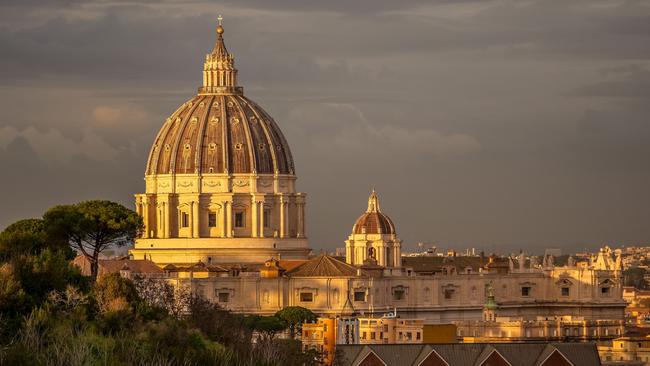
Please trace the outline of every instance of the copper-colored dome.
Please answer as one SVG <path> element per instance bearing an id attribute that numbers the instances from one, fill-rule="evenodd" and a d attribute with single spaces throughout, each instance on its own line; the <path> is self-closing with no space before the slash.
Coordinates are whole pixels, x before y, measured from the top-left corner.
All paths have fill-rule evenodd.
<path id="1" fill-rule="evenodd" d="M 395 227 L 391 219 L 386 215 L 381 212 L 378 198 L 375 191 L 373 190 L 369 198 L 367 211 L 357 219 L 353 227 L 353 234 L 396 234 Z"/>
<path id="2" fill-rule="evenodd" d="M 203 86 L 199 88 L 198 95 L 184 103 L 168 118 L 158 134 L 152 147 L 147 164 L 146 175 L 167 174 L 201 174 L 210 173 L 231 174 L 235 173 L 280 174 L 295 174 L 293 160 L 288 144 L 275 121 L 258 105 L 243 95 L 243 88 L 237 85 L 237 70 L 234 65 L 234 56 L 227 51 L 223 38 L 223 27 L 220 25 L 217 31 L 217 41 L 212 52 L 206 56 L 203 72 Z"/>
<path id="3" fill-rule="evenodd" d="M 373 212 L 369 213 L 365 213 L 357 219 L 353 228 L 353 234 L 395 234 L 394 225 L 389 217 L 380 212 Z"/>
<path id="4" fill-rule="evenodd" d="M 294 174 L 293 159 L 287 143 L 279 128 L 272 118 L 259 106 L 244 96 L 235 94 L 229 95 L 207 94 L 197 96 L 184 103 L 164 124 L 154 142 L 147 164 L 146 175 L 184 173 L 265 173 Z"/>

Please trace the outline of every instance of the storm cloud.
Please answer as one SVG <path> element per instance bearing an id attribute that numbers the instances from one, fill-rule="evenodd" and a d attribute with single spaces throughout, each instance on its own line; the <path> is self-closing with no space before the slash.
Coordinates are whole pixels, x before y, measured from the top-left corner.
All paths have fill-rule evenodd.
<path id="1" fill-rule="evenodd" d="M 491 251 L 594 248 L 602 244 L 621 245 L 650 244 L 650 5 L 644 1 L 357 1 L 201 1 L 171 2 L 95 1 L 5 1 L 0 4 L 0 144 L 1 194 L 0 228 L 20 218 L 38 216 L 51 205 L 93 198 L 111 199 L 132 206 L 133 194 L 144 191 L 143 169 L 152 140 L 167 116 L 197 91 L 204 54 L 212 49 L 217 16 L 223 13 L 226 44 L 235 57 L 245 94 L 266 108 L 286 134 L 296 162 L 299 189 L 308 194 L 308 232 L 313 249 L 341 247 L 373 187 L 378 191 L 384 211 L 392 217 L 408 251 L 420 241 L 446 248 L 475 248 Z"/>

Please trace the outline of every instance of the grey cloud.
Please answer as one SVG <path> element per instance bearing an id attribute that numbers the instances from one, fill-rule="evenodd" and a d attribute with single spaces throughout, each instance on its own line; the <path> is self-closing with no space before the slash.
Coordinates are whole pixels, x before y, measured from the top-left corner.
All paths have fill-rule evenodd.
<path id="1" fill-rule="evenodd" d="M 396 221 L 398 232 L 410 249 L 417 241 L 434 242 L 441 246 L 540 250 L 546 246 L 596 246 L 604 242 L 634 244 L 648 241 L 650 209 L 648 161 L 648 62 L 650 58 L 649 9 L 641 2 L 580 1 L 564 2 L 533 1 L 347 2 L 297 2 L 289 1 L 201 2 L 106 1 L 44 5 L 33 2 L 0 4 L 0 111 L 0 168 L 7 173 L 0 190 L 5 207 L 0 215 L 0 227 L 22 217 L 36 216 L 52 204 L 107 197 L 132 206 L 132 195 L 143 190 L 142 173 L 151 142 L 167 115 L 196 92 L 203 56 L 213 45 L 216 14 L 224 14 L 228 49 L 234 53 L 247 96 L 260 103 L 276 120 L 289 140 L 297 165 L 299 189 L 308 193 L 309 236 L 314 248 L 342 246 L 372 187 L 379 191 L 383 208 Z M 52 157 L 46 153 L 62 146 Z"/>

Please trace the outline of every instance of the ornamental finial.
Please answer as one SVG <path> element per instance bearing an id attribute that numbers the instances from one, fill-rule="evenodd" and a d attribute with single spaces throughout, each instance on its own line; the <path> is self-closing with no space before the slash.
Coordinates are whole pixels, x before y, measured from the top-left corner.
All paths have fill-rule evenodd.
<path id="1" fill-rule="evenodd" d="M 374 189 L 373 189 L 369 197 L 368 202 L 368 207 L 367 212 L 381 212 L 379 204 L 379 200 L 377 195 Z"/>
<path id="2" fill-rule="evenodd" d="M 222 22 L 223 18 L 220 13 L 217 19 L 218 19 L 218 24 L 219 22 L 217 29 L 217 33 L 220 35 L 224 33 L 224 28 L 222 26 Z"/>

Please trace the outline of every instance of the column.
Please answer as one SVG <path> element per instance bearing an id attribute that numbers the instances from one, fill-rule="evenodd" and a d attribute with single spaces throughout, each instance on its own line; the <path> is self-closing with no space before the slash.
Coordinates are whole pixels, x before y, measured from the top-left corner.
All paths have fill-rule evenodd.
<path id="1" fill-rule="evenodd" d="M 346 241 L 346 263 L 351 264 L 355 263 L 353 261 L 354 258 L 353 253 L 353 241 Z"/>
<path id="2" fill-rule="evenodd" d="M 233 235 L 232 212 L 232 203 L 231 201 L 227 201 L 226 203 L 225 201 L 226 213 L 226 237 L 231 238 Z"/>
<path id="3" fill-rule="evenodd" d="M 251 237 L 258 237 L 259 230 L 258 223 L 258 209 L 259 205 L 254 196 L 253 196 L 251 204 L 251 211 L 252 215 L 251 226 Z"/>
<path id="4" fill-rule="evenodd" d="M 150 204 L 149 199 L 146 195 L 143 199 L 142 208 L 142 212 L 143 222 L 144 228 L 142 237 L 145 238 L 149 238 L 151 227 L 150 229 L 149 221 L 150 211 L 149 213 Z"/>
<path id="5" fill-rule="evenodd" d="M 297 238 L 301 238 L 304 237 L 304 203 L 302 202 L 297 202 Z"/>
<path id="6" fill-rule="evenodd" d="M 173 208 L 171 206 L 170 202 L 168 201 L 165 206 L 165 216 L 166 220 L 165 225 L 166 235 L 167 239 L 172 237 L 172 212 Z M 177 211 L 173 213 L 177 216 Z"/>
<path id="7" fill-rule="evenodd" d="M 200 231 L 200 225 L 199 204 L 199 200 L 192 202 L 192 237 L 195 238 L 199 238 L 200 236 L 199 229 Z"/>
<path id="8" fill-rule="evenodd" d="M 265 226 L 264 217 L 264 201 L 256 203 L 259 205 L 259 237 L 263 238 L 264 236 L 264 224 Z"/>
<path id="9" fill-rule="evenodd" d="M 284 205 L 285 207 L 284 199 L 282 196 L 279 203 L 280 217 L 279 237 L 284 239 L 285 226 L 286 226 L 285 222 L 285 218 Z"/>
<path id="10" fill-rule="evenodd" d="M 163 238 L 169 238 L 170 236 L 169 223 L 170 225 L 169 209 L 168 205 L 169 206 L 168 202 L 163 202 L 162 205 L 162 215 L 163 215 L 162 219 L 163 223 L 162 227 L 163 229 Z"/>
<path id="11" fill-rule="evenodd" d="M 226 206 L 227 202 L 225 201 L 221 201 L 220 219 L 220 237 L 227 237 L 226 231 L 227 229 L 227 211 Z"/>

